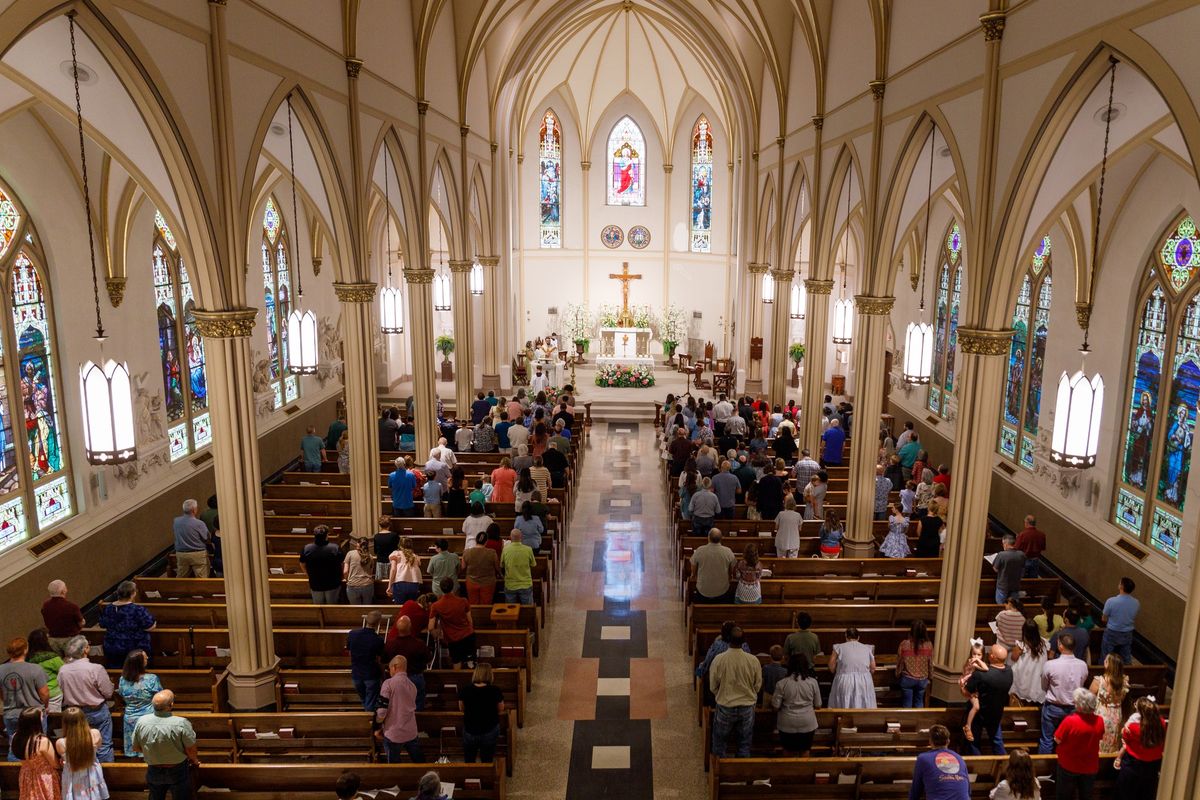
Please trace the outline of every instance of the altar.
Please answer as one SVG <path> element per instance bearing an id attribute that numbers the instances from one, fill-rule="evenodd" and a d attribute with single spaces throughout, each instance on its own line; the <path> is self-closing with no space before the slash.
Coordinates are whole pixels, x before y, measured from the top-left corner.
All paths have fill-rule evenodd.
<path id="1" fill-rule="evenodd" d="M 653 366 L 653 359 L 649 351 L 652 332 L 649 328 L 623 327 L 602 327 L 600 331 L 601 335 L 601 344 L 600 351 L 596 359 L 597 364 L 617 364 Z"/>

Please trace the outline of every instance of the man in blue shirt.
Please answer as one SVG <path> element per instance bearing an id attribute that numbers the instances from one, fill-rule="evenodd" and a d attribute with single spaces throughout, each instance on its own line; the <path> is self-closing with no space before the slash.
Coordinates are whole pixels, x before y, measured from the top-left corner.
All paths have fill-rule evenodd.
<path id="1" fill-rule="evenodd" d="M 1118 594 L 1107 599 L 1103 607 L 1101 620 L 1106 626 L 1103 634 L 1100 653 L 1101 662 L 1111 652 L 1116 652 L 1127 666 L 1132 663 L 1131 649 L 1136 617 L 1140 608 L 1140 602 L 1132 596 L 1135 586 L 1134 580 L 1123 576 L 1120 580 Z"/>
<path id="2" fill-rule="evenodd" d="M 933 725 L 929 732 L 929 739 L 932 749 L 917 756 L 908 800 L 919 800 L 923 797 L 927 800 L 970 800 L 970 781 L 966 764 L 958 754 L 948 749 L 949 731 L 944 725 Z"/>
<path id="3" fill-rule="evenodd" d="M 832 419 L 829 427 L 822 435 L 823 449 L 820 464 L 823 467 L 842 465 L 845 435 L 837 419 Z"/>
<path id="4" fill-rule="evenodd" d="M 508 436 L 508 432 L 512 425 L 509 420 L 507 411 L 501 411 L 499 416 L 500 420 L 494 427 L 497 438 L 497 446 L 501 453 L 508 453 L 511 449 L 511 444 Z"/>
<path id="5" fill-rule="evenodd" d="M 478 426 L 486 416 L 490 414 L 492 405 L 485 397 L 484 392 L 479 391 L 475 400 L 471 406 L 471 417 L 472 425 Z"/>
<path id="6" fill-rule="evenodd" d="M 380 660 L 384 653 L 384 641 L 377 631 L 382 619 L 381 611 L 371 611 L 365 617 L 363 626 L 350 632 L 347 637 L 346 648 L 350 658 L 352 682 L 362 702 L 364 710 L 373 712 L 378 704 L 379 694 L 382 680 Z"/>
<path id="7" fill-rule="evenodd" d="M 317 427 L 309 425 L 306 434 L 301 440 L 300 444 L 302 468 L 305 472 L 320 472 L 325 456 L 325 441 L 317 435 Z"/>
<path id="8" fill-rule="evenodd" d="M 391 493 L 393 508 L 393 515 L 399 517 L 412 517 L 416 515 L 414 500 L 414 493 L 416 486 L 416 479 L 405 467 L 404 458 L 396 458 L 395 463 L 395 470 L 388 476 L 388 485 Z"/>

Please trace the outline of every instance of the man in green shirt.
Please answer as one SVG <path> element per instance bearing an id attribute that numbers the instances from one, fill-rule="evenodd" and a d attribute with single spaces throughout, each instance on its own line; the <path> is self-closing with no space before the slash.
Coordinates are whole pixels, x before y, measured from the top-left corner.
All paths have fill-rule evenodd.
<path id="1" fill-rule="evenodd" d="M 816 663 L 815 659 L 822 651 L 818 636 L 809 629 L 812 623 L 811 616 L 806 612 L 800 612 L 797 616 L 797 632 L 790 634 L 784 641 L 785 659 L 796 653 L 800 653 L 806 656 L 810 667 L 814 667 Z"/>
<path id="2" fill-rule="evenodd" d="M 532 579 L 532 571 L 536 560 L 533 550 L 522 542 L 522 533 L 515 529 L 511 532 L 509 544 L 503 548 L 500 560 L 504 576 L 505 596 L 508 603 L 533 604 Z"/>
<path id="3" fill-rule="evenodd" d="M 147 766 L 147 782 L 150 800 L 164 800 L 169 790 L 174 800 L 190 800 L 192 793 L 189 764 L 199 766 L 196 735 L 190 722 L 186 718 L 172 716 L 175 695 L 168 689 L 155 694 L 152 700 L 154 714 L 140 717 L 133 733 L 133 748 L 142 752 Z"/>
<path id="4" fill-rule="evenodd" d="M 317 426 L 308 426 L 306 434 L 301 440 L 300 445 L 302 470 L 306 472 L 320 472 L 326 455 L 325 446 L 325 441 L 317 435 Z"/>
<path id="5" fill-rule="evenodd" d="M 457 591 L 457 577 L 460 560 L 458 555 L 449 551 L 449 545 L 447 540 L 443 538 L 436 541 L 437 552 L 430 560 L 427 567 L 427 573 L 431 578 L 435 595 L 440 598 L 443 593 L 440 585 L 443 578 L 450 578 L 454 583 L 453 591 Z"/>
<path id="6" fill-rule="evenodd" d="M 742 650 L 744 632 L 735 626 L 731 635 L 729 649 L 714 658 L 708 673 L 710 687 L 716 699 L 716 710 L 713 718 L 712 751 L 719 758 L 725 757 L 729 738 L 734 737 L 737 742 L 736 756 L 740 758 L 749 757 L 754 724 L 754 709 L 762 683 L 762 672 L 758 657 Z"/>

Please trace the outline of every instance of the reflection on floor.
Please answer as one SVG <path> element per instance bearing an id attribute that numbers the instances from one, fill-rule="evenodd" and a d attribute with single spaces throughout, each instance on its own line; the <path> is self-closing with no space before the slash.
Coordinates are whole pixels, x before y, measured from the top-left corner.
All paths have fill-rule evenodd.
<path id="1" fill-rule="evenodd" d="M 597 424 L 591 432 L 572 524 L 567 563 L 547 621 L 545 647 L 539 660 L 526 726 L 519 734 L 517 768 L 508 793 L 515 798 L 630 798 L 702 798 L 707 791 L 679 598 L 674 576 L 674 558 L 653 428 L 632 423 Z"/>

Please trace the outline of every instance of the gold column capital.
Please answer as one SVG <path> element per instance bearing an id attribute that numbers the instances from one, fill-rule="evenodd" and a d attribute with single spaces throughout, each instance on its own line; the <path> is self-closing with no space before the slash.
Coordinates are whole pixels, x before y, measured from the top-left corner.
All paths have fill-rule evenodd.
<path id="1" fill-rule="evenodd" d="M 451 259 L 448 263 L 451 273 L 469 273 L 474 263 L 472 260 L 461 260 Z"/>
<path id="2" fill-rule="evenodd" d="M 873 80 L 868 83 L 868 86 L 872 94 L 875 101 L 882 101 L 884 97 L 886 86 L 886 82 L 883 80 Z"/>
<path id="3" fill-rule="evenodd" d="M 427 114 L 430 105 L 429 101 L 420 98 L 417 102 L 417 110 L 419 115 L 423 116 Z"/>
<path id="4" fill-rule="evenodd" d="M 357 79 L 364 63 L 362 59 L 354 58 L 345 58 L 345 64 L 348 78 L 353 79 Z"/>
<path id="5" fill-rule="evenodd" d="M 995 11 L 980 15 L 979 20 L 984 33 L 984 38 L 985 42 L 999 41 L 1002 37 L 1006 22 L 1006 12 L 1000 11 Z"/>
<path id="6" fill-rule="evenodd" d="M 580 166 L 583 171 L 589 171 L 591 166 L 591 161 L 581 161 Z"/>
<path id="7" fill-rule="evenodd" d="M 493 155 L 497 152 L 498 148 L 498 143 L 494 141 L 489 143 L 490 151 Z"/>
<path id="8" fill-rule="evenodd" d="M 804 282 L 806 290 L 809 294 L 826 295 L 830 295 L 834 284 L 833 280 L 806 279 Z"/>
<path id="9" fill-rule="evenodd" d="M 673 163 L 663 163 L 662 168 L 664 172 L 669 174 L 673 172 Z"/>
<path id="10" fill-rule="evenodd" d="M 127 282 L 127 278 L 123 277 L 110 277 L 105 279 L 105 285 L 112 307 L 115 308 L 119 307 L 123 301 Z"/>
<path id="11" fill-rule="evenodd" d="M 985 356 L 1003 356 L 1009 353 L 1013 331 L 1011 329 L 997 330 L 974 329 L 959 327 L 957 332 L 958 340 L 958 346 L 966 353 Z"/>
<path id="12" fill-rule="evenodd" d="M 470 130 L 470 126 L 463 123 L 460 127 L 460 138 L 466 138 L 469 134 Z"/>
<path id="13" fill-rule="evenodd" d="M 401 269 L 405 279 L 410 284 L 431 284 L 435 273 L 434 269 L 410 268 Z"/>
<path id="14" fill-rule="evenodd" d="M 1087 330 L 1089 328 L 1092 305 L 1088 302 L 1077 302 L 1075 305 L 1075 310 L 1077 323 L 1081 329 Z"/>
<path id="15" fill-rule="evenodd" d="M 870 315 L 890 315 L 896 299 L 892 296 L 883 296 L 855 295 L 854 298 L 856 310 L 861 314 Z"/>
<path id="16" fill-rule="evenodd" d="M 784 269 L 780 269 L 776 270 L 771 270 L 770 274 L 771 274 L 776 283 L 790 283 L 795 278 L 795 274 L 792 270 Z"/>
<path id="17" fill-rule="evenodd" d="M 811 119 L 813 125 L 816 130 L 819 131 L 823 129 L 824 119 L 824 115 L 814 115 Z"/>
<path id="18" fill-rule="evenodd" d="M 500 260 L 500 256 L 479 256 L 478 260 L 482 267 L 495 267 L 499 265 Z"/>
<path id="19" fill-rule="evenodd" d="M 202 337 L 220 339 L 249 337 L 253 329 L 258 310 L 254 308 L 240 308 L 229 310 L 207 310 L 195 309 L 194 314 L 197 329 Z"/>
<path id="20" fill-rule="evenodd" d="M 376 296 L 377 284 L 373 282 L 349 283 L 333 282 L 333 288 L 339 301 L 347 303 L 371 303 Z"/>
<path id="21" fill-rule="evenodd" d="M 770 265 L 763 263 L 752 263 L 747 264 L 748 271 L 752 274 L 764 274 L 768 272 Z"/>
<path id="22" fill-rule="evenodd" d="M 523 153 L 519 153 L 517 156 L 517 163 L 522 165 L 525 157 Z"/>
<path id="23" fill-rule="evenodd" d="M 227 5 L 227 0 L 208 0 L 209 4 L 223 7 Z"/>

